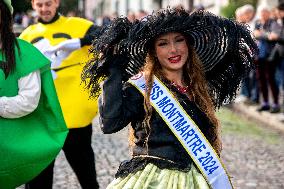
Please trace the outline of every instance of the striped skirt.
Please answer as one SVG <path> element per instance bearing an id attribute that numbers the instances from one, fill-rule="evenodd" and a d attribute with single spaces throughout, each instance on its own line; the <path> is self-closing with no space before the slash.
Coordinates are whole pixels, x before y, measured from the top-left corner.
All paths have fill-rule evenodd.
<path id="1" fill-rule="evenodd" d="M 144 169 L 133 174 L 129 174 L 127 177 L 121 178 L 117 178 L 108 185 L 107 189 L 209 189 L 208 185 L 202 174 L 198 172 L 194 166 L 187 172 L 177 171 L 179 170 L 160 169 L 153 164 L 149 163 Z"/>

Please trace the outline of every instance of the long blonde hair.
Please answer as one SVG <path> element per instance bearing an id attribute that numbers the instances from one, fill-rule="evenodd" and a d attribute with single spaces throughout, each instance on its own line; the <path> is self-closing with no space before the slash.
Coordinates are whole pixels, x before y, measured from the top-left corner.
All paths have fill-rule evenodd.
<path id="1" fill-rule="evenodd" d="M 215 110 L 213 102 L 211 97 L 208 92 L 207 82 L 205 78 L 205 74 L 202 68 L 202 65 L 194 49 L 188 45 L 189 52 L 189 56 L 184 68 L 183 75 L 184 73 L 184 82 L 191 88 L 188 92 L 188 96 L 192 97 L 192 101 L 194 101 L 199 108 L 204 112 L 214 127 L 208 127 L 210 136 L 206 135 L 209 141 L 219 155 L 222 147 L 220 137 L 220 125 L 218 120 L 215 114 Z M 144 108 L 146 113 L 144 121 L 144 124 L 147 136 L 151 129 L 150 126 L 150 121 L 152 114 L 153 108 L 150 103 L 150 92 L 152 88 L 153 84 L 153 76 L 163 76 L 161 66 L 154 54 L 155 53 L 150 51 L 147 55 L 146 59 L 146 63 L 142 70 L 143 70 L 145 77 L 146 85 L 146 89 L 144 101 Z M 134 141 L 133 131 L 130 131 L 130 144 Z M 146 139 L 146 146 L 147 144 L 147 138 Z"/>

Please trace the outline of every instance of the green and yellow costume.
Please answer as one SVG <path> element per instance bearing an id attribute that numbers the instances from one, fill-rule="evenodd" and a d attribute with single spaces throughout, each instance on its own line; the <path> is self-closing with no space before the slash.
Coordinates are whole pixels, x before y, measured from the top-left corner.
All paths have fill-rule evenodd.
<path id="1" fill-rule="evenodd" d="M 6 79 L 2 69 L 0 69 L 0 96 L 12 97 L 18 95 L 18 80 L 39 69 L 41 73 L 41 94 L 38 106 L 33 112 L 20 118 L 8 119 L 0 117 L 0 137 L 1 141 L 0 146 L 0 189 L 11 189 L 27 182 L 36 176 L 54 160 L 64 143 L 68 130 L 66 126 L 56 93 L 50 70 L 50 61 L 43 56 L 37 49 L 30 44 L 22 40 L 18 39 L 20 54 L 16 47 L 16 66 L 14 72 L 11 72 Z M 2 53 L 0 53 L 0 61 L 6 61 Z"/>
<path id="2" fill-rule="evenodd" d="M 97 101 L 93 100 L 89 100 L 88 92 L 83 90 L 83 86 L 81 84 L 81 74 L 83 67 L 83 63 L 87 62 L 88 58 L 88 50 L 89 46 L 86 46 L 74 51 L 62 61 L 61 65 L 56 70 L 57 77 L 54 81 L 56 89 L 65 120 L 68 128 L 79 128 L 90 124 L 97 112 Z M 52 46 L 54 46 L 68 39 L 75 38 L 83 38 L 90 27 L 93 23 L 84 19 L 73 17 L 68 17 L 60 16 L 59 19 L 52 23 L 48 24 L 39 23 L 28 27 L 19 37 L 34 44 L 42 39 L 47 39 Z"/>

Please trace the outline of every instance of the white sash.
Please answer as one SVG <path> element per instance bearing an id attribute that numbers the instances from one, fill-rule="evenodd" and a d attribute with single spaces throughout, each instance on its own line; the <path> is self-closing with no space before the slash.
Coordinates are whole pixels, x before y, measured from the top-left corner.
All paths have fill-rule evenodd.
<path id="1" fill-rule="evenodd" d="M 216 153 L 196 124 L 186 112 L 180 104 L 174 97 L 171 93 L 166 86 L 163 85 L 161 81 L 158 80 L 155 76 L 153 86 L 150 97 L 150 101 L 152 105 L 159 114 L 163 119 L 180 142 L 198 167 L 212 189 L 233 189 L 230 179 L 225 170 L 221 161 Z M 133 85 L 144 95 L 146 86 L 144 77 L 143 73 L 140 73 L 130 79 L 129 82 Z"/>

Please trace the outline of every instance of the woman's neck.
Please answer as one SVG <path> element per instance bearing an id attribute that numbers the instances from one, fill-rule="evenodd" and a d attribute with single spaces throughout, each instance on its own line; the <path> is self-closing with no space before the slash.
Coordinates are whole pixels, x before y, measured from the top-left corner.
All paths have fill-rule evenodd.
<path id="1" fill-rule="evenodd" d="M 183 81 L 183 74 L 182 70 L 180 71 L 167 71 L 165 70 L 163 71 L 166 78 L 170 81 L 175 83 L 180 86 L 184 86 L 185 85 Z"/>

